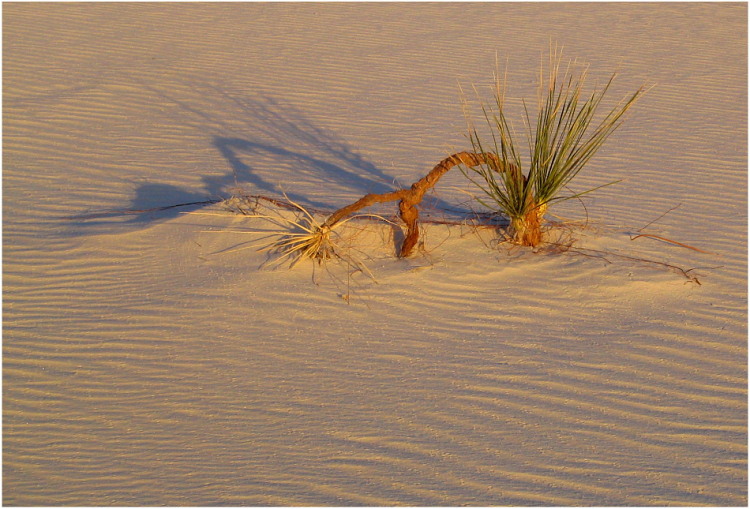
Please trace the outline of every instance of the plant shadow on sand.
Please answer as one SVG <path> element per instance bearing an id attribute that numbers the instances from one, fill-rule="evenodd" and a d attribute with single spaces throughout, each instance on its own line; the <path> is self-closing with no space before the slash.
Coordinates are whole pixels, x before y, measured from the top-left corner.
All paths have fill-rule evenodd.
<path id="1" fill-rule="evenodd" d="M 333 133 L 316 126 L 299 110 L 268 97 L 254 98 L 238 97 L 216 87 L 210 87 L 239 114 L 231 118 L 203 111 L 162 91 L 146 87 L 162 99 L 177 105 L 195 123 L 197 119 L 202 128 L 213 132 L 210 143 L 226 160 L 230 171 L 223 174 L 202 176 L 202 189 L 194 190 L 168 183 L 146 183 L 138 186 L 129 204 L 108 210 L 88 212 L 66 218 L 79 234 L 111 233 L 113 227 L 136 229 L 174 218 L 181 213 L 198 209 L 226 199 L 236 192 L 267 195 L 280 198 L 284 195 L 306 208 L 332 211 L 341 205 L 333 195 L 344 201 L 368 193 L 384 193 L 397 188 L 394 178 L 356 152 Z M 289 182 L 290 186 L 319 191 L 318 198 L 283 188 L 279 182 Z M 447 204 L 436 198 L 432 206 L 449 209 Z"/>

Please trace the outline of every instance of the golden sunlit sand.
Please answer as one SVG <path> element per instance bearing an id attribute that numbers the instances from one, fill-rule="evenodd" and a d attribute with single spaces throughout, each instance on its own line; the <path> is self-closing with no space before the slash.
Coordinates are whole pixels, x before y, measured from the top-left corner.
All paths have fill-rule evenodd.
<path id="1" fill-rule="evenodd" d="M 421 505 L 694 505 L 745 506 L 747 500 L 747 5 L 740 3 L 429 3 L 425 4 L 149 3 L 7 3 L 3 5 L 3 502 L 7 505 Z M 366 195 L 406 188 L 451 154 L 472 150 L 461 105 L 461 88 L 491 86 L 498 61 L 507 70 L 506 111 L 523 141 L 523 99 L 535 100 L 541 59 L 553 40 L 567 56 L 590 64 L 588 81 L 601 86 L 617 71 L 610 95 L 616 100 L 652 84 L 617 131 L 570 185 L 572 194 L 621 181 L 550 209 L 549 243 L 536 249 L 510 245 L 470 195 L 478 192 L 457 169 L 446 173 L 420 204 L 419 242 L 410 258 L 397 257 L 405 234 L 392 202 L 363 211 L 380 217 L 355 217 L 302 249 L 324 249 L 324 260 L 279 260 L 266 249 L 300 225 L 312 231 L 331 214 Z"/>

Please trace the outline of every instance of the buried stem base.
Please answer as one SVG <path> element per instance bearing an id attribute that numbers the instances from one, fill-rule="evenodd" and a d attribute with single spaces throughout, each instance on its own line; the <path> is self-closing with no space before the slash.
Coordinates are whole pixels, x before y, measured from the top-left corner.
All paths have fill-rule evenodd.
<path id="1" fill-rule="evenodd" d="M 511 218 L 509 233 L 513 243 L 524 246 L 536 247 L 542 242 L 543 236 L 542 228 L 543 218 L 548 206 L 545 204 L 531 208 L 525 215 Z"/>

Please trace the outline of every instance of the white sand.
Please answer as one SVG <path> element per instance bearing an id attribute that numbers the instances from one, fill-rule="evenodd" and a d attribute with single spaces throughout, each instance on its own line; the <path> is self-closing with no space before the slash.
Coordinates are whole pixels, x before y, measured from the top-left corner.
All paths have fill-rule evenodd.
<path id="1" fill-rule="evenodd" d="M 306 504 L 343 505 L 747 505 L 747 5 L 695 4 L 94 4 L 5 4 L 3 8 L 3 184 L 4 188 L 3 499 L 14 505 Z M 425 225 L 427 254 L 397 261 L 388 228 L 369 226 L 353 245 L 367 254 L 378 283 L 356 276 L 348 305 L 341 297 L 348 288 L 321 271 L 313 285 L 311 264 L 276 270 L 258 269 L 266 258 L 252 249 L 224 253 L 249 238 L 227 230 L 263 227 L 263 222 L 233 215 L 217 205 L 75 221 L 60 217 L 116 209 L 141 209 L 228 196 L 237 183 L 249 193 L 280 197 L 283 190 L 306 206 L 332 211 L 368 193 L 410 184 L 453 150 L 467 149 L 457 84 L 489 84 L 497 57 L 508 62 L 510 107 L 535 97 L 539 60 L 552 38 L 571 56 L 590 63 L 593 81 L 621 72 L 610 98 L 620 98 L 644 83 L 657 84 L 576 181 L 576 191 L 624 178 L 585 199 L 592 229 L 575 232 L 579 245 L 694 268 L 701 286 L 661 267 L 622 259 L 490 249 L 469 228 Z M 466 199 L 458 172 L 439 184 L 435 196 L 454 205 Z M 630 234 L 679 204 L 646 231 L 718 254 L 706 254 Z M 570 201 L 556 210 L 567 217 L 585 218 L 582 206 Z"/>

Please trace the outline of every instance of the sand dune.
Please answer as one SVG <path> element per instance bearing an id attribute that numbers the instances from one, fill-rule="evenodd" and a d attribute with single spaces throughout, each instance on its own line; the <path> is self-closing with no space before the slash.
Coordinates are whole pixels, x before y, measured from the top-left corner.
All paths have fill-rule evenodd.
<path id="1" fill-rule="evenodd" d="M 3 5 L 3 184 L 4 188 L 3 499 L 7 505 L 747 505 L 747 6 L 742 4 L 9 4 Z M 329 212 L 369 193 L 411 184 L 452 151 L 467 149 L 458 85 L 490 85 L 496 58 L 508 65 L 510 110 L 535 97 L 539 60 L 552 39 L 564 46 L 565 55 L 589 62 L 594 82 L 619 72 L 611 97 L 620 98 L 644 83 L 655 86 L 576 181 L 577 191 L 624 179 L 585 198 L 561 204 L 554 212 L 589 224 L 570 230 L 580 251 L 542 252 L 494 247 L 494 230 L 433 223 L 424 224 L 425 251 L 407 260 L 396 259 L 392 227 L 365 220 L 349 224 L 352 244 L 376 278 L 353 275 L 345 264 L 269 269 L 241 231 L 267 228 L 267 222 L 230 212 L 221 202 L 132 214 L 116 212 L 227 198 L 234 192 L 288 198 L 312 209 Z M 446 176 L 429 200 L 428 218 L 466 217 L 468 185 L 457 172 Z M 702 249 L 704 253 L 632 234 L 658 218 L 644 231 Z M 701 285 L 666 267 L 633 257 L 690 269 Z"/>

